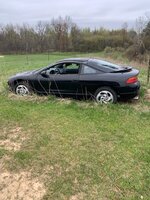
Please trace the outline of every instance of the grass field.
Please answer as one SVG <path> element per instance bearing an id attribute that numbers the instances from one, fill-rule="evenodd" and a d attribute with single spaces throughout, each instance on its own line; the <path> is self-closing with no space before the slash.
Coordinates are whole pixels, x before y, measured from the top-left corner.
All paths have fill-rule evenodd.
<path id="1" fill-rule="evenodd" d="M 132 64 L 140 69 L 140 79 L 142 84 L 140 100 L 112 105 L 98 105 L 93 102 L 76 101 L 67 99 L 63 100 L 50 97 L 40 97 L 34 96 L 28 97 L 18 97 L 8 92 L 6 85 L 8 77 L 18 72 L 25 71 L 47 65 L 60 59 L 68 57 L 81 56 L 87 57 L 92 56 L 105 58 L 112 61 L 113 59 L 104 55 L 103 53 L 91 54 L 59 54 L 49 55 L 29 55 L 28 60 L 25 55 L 12 55 L 0 57 L 0 174 L 0 185 L 1 195 L 0 199 L 14 199 L 22 199 L 79 200 L 98 200 L 121 199 L 125 200 L 150 199 L 150 106 L 150 102 L 144 98 L 145 93 L 148 86 L 146 86 L 146 69 L 144 65 L 139 65 L 136 63 L 130 63 L 120 55 L 115 57 L 117 63 Z"/>

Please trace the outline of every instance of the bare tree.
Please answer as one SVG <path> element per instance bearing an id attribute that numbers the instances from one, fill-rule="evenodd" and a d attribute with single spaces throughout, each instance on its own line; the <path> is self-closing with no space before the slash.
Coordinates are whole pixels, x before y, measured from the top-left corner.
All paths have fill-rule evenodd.
<path id="1" fill-rule="evenodd" d="M 38 42 L 39 52 L 44 52 L 47 48 L 46 37 L 46 33 L 47 23 L 42 21 L 39 21 L 36 27 L 37 36 L 38 38 Z"/>
<path id="2" fill-rule="evenodd" d="M 69 35 L 71 28 L 72 22 L 70 17 L 65 17 L 65 19 L 64 19 L 61 17 L 57 18 L 59 19 L 54 19 L 51 21 L 52 29 L 54 34 L 55 40 L 56 48 L 60 50 L 58 51 L 66 51 L 68 50 L 69 40 Z"/>

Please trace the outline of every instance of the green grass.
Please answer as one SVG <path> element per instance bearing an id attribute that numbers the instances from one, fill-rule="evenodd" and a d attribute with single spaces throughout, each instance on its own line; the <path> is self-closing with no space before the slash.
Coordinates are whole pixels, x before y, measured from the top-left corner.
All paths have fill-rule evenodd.
<path id="1" fill-rule="evenodd" d="M 25 55 L 6 56 L 0 59 L 0 78 L 1 82 L 0 105 L 0 118 L 1 136 L 4 132 L 9 132 L 16 126 L 22 127 L 22 130 L 26 138 L 22 143 L 21 149 L 13 152 L 6 151 L 3 146 L 0 150 L 0 158 L 4 159 L 6 152 L 9 158 L 6 163 L 7 170 L 15 171 L 26 170 L 31 171 L 34 176 L 39 177 L 44 182 L 47 192 L 43 199 L 70 199 L 72 195 L 77 195 L 78 199 L 94 200 L 107 199 L 141 199 L 141 197 L 148 200 L 150 195 L 150 169 L 149 165 L 150 159 L 150 103 L 144 99 L 144 95 L 146 88 L 146 68 L 140 68 L 141 73 L 140 78 L 142 83 L 141 98 L 138 102 L 119 103 L 115 105 L 104 106 L 96 105 L 92 102 L 80 102 L 73 100 L 60 101 L 59 99 L 32 96 L 34 97 L 22 98 L 11 95 L 6 90 L 5 83 L 9 76 L 17 72 L 38 68 L 60 59 L 68 57 L 81 56 L 90 56 L 85 54 L 80 55 L 70 54 L 54 54 L 49 57 L 49 62 L 47 55 L 29 55 L 29 61 L 27 64 Z M 98 56 L 103 57 L 103 53 L 99 54 L 90 54 L 96 57 Z"/>

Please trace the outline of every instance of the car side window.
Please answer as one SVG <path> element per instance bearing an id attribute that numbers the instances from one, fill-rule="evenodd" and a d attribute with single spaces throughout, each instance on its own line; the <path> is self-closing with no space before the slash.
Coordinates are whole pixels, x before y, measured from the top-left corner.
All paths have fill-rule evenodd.
<path id="1" fill-rule="evenodd" d="M 63 63 L 63 67 L 62 74 L 78 74 L 79 72 L 80 64 L 78 63 Z"/>
<path id="2" fill-rule="evenodd" d="M 82 74 L 96 74 L 97 72 L 97 70 L 93 68 L 86 65 L 82 65 Z"/>
<path id="3" fill-rule="evenodd" d="M 56 65 L 51 67 L 46 70 L 46 74 L 48 75 L 53 74 L 60 74 L 62 70 L 63 66 L 59 64 L 60 65 Z"/>
<path id="4" fill-rule="evenodd" d="M 80 64 L 78 63 L 61 63 L 59 64 L 58 64 L 47 69 L 46 72 L 47 75 L 56 74 L 61 74 L 59 75 L 64 74 L 62 75 L 67 74 L 78 74 L 79 72 Z"/>

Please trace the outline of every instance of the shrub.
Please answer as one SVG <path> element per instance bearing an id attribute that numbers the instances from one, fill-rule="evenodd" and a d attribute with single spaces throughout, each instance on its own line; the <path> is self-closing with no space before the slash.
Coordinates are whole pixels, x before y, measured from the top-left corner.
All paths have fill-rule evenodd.
<path id="1" fill-rule="evenodd" d="M 115 50 L 119 52 L 124 52 L 126 50 L 122 47 L 116 47 Z"/>
<path id="2" fill-rule="evenodd" d="M 106 48 L 105 46 L 104 52 L 106 53 L 110 53 L 114 52 L 114 48 L 113 48 L 109 46 L 107 46 Z"/>
<path id="3" fill-rule="evenodd" d="M 145 54 L 144 53 L 146 52 L 143 52 L 143 48 L 141 51 L 141 47 L 137 45 L 133 45 L 131 46 L 126 50 L 125 54 L 129 60 L 138 60 L 140 63 L 144 62 L 146 58 L 145 59 Z"/>
<path id="4" fill-rule="evenodd" d="M 126 50 L 125 54 L 129 60 L 135 60 L 137 56 L 139 53 L 139 49 L 137 45 L 133 45 L 131 46 Z"/>

